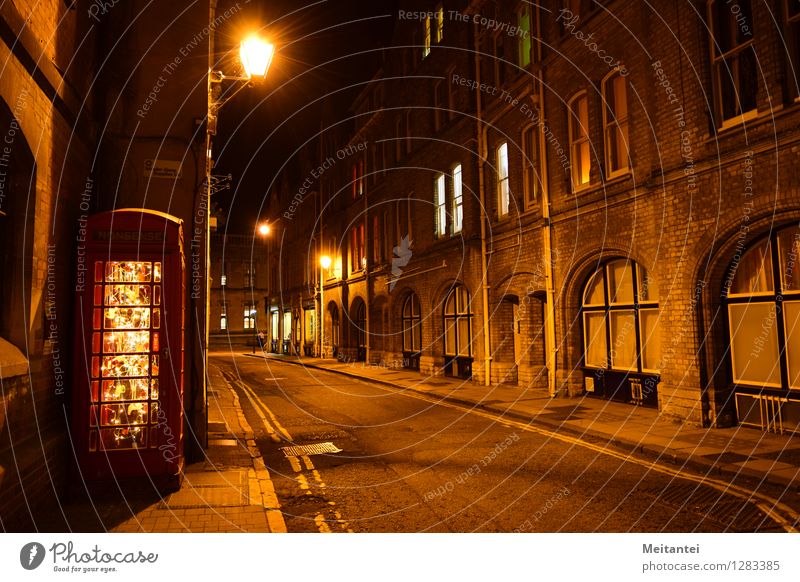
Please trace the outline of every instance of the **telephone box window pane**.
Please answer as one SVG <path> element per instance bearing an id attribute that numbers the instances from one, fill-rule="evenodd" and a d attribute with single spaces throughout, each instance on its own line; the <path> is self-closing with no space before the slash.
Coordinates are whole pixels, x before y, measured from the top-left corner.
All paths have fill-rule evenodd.
<path id="1" fill-rule="evenodd" d="M 148 416 L 148 404 L 145 402 L 133 402 L 135 403 L 112 404 L 105 404 L 101 406 L 100 418 L 100 422 L 102 426 L 125 425 L 147 424 Z"/>
<path id="2" fill-rule="evenodd" d="M 101 309 L 93 309 L 93 329 L 99 330 L 102 326 L 102 313 Z"/>
<path id="3" fill-rule="evenodd" d="M 146 430 L 142 427 L 128 427 L 99 429 L 101 447 L 106 450 L 136 449 L 146 446 Z"/>
<path id="4" fill-rule="evenodd" d="M 729 321 L 731 337 L 731 350 L 734 382 L 764 386 L 781 386 L 775 304 L 769 303 L 729 304 Z"/>
<path id="5" fill-rule="evenodd" d="M 659 332 L 659 313 L 658 309 L 641 309 L 639 313 L 642 348 L 642 365 L 643 369 L 658 371 L 661 357 L 661 344 Z"/>
<path id="6" fill-rule="evenodd" d="M 92 367 L 91 373 L 92 371 L 92 377 L 96 377 L 95 378 L 100 376 L 100 358 L 98 357 L 92 357 Z"/>
<path id="7" fill-rule="evenodd" d="M 153 348 L 152 348 L 154 352 L 158 352 L 160 351 L 159 338 L 159 333 L 154 331 L 153 336 Z"/>
<path id="8" fill-rule="evenodd" d="M 155 329 L 159 329 L 160 327 L 160 309 L 157 309 L 157 308 L 152 310 L 153 323 L 152 328 Z"/>
<path id="9" fill-rule="evenodd" d="M 789 381 L 790 388 L 795 389 L 800 389 L 800 301 L 788 301 L 784 303 L 784 318 Z"/>
<path id="10" fill-rule="evenodd" d="M 91 382 L 91 400 L 96 403 L 99 399 L 99 381 L 95 380 Z"/>
<path id="11" fill-rule="evenodd" d="M 92 427 L 97 427 L 99 423 L 98 418 L 98 406 L 90 406 L 89 425 Z"/>
<path id="12" fill-rule="evenodd" d="M 153 424 L 158 424 L 159 402 L 153 402 L 151 405 L 151 418 L 150 422 Z"/>
<path id="13" fill-rule="evenodd" d="M 126 377 L 147 376 L 149 371 L 148 368 L 148 357 L 145 355 L 117 355 L 113 356 L 103 356 L 102 373 L 103 377 Z"/>
<path id="14" fill-rule="evenodd" d="M 106 265 L 106 282 L 120 282 L 125 283 L 150 282 L 152 277 L 152 263 L 148 262 L 132 262 L 110 261 Z"/>
<path id="15" fill-rule="evenodd" d="M 104 327 L 107 329 L 147 329 L 150 325 L 150 314 L 151 310 L 148 308 L 111 308 L 105 309 L 105 322 Z"/>
<path id="16" fill-rule="evenodd" d="M 150 398 L 155 399 L 159 398 L 159 380 L 157 379 L 152 379 L 151 382 Z"/>
<path id="17" fill-rule="evenodd" d="M 94 277 L 95 282 L 102 282 L 103 280 L 103 265 L 102 261 L 96 261 L 95 264 L 95 279 Z"/>
<path id="18" fill-rule="evenodd" d="M 609 314 L 612 348 L 611 352 L 612 360 L 611 364 L 613 368 L 626 370 L 635 371 L 636 367 L 636 339 L 635 316 L 633 311 L 624 310 L 626 311 L 610 311 Z"/>
<path id="19" fill-rule="evenodd" d="M 159 285 L 155 285 L 153 289 L 153 305 L 157 306 L 161 304 L 161 286 Z"/>
<path id="20" fill-rule="evenodd" d="M 93 305 L 98 306 L 102 304 L 102 285 L 95 285 L 94 288 Z"/>
<path id="21" fill-rule="evenodd" d="M 137 378 L 134 379 L 103 380 L 103 401 L 107 402 L 120 401 L 145 400 L 148 398 L 147 378 Z"/>
<path id="22" fill-rule="evenodd" d="M 633 304 L 633 279 L 632 275 L 633 265 L 625 260 L 611 262 L 608 266 L 609 288 L 609 298 L 611 304 Z"/>
<path id="23" fill-rule="evenodd" d="M 732 285 L 729 291 L 731 295 L 768 293 L 774 291 L 774 285 L 772 271 L 771 246 L 769 240 L 766 240 L 747 251 L 736 266 Z"/>
<path id="24" fill-rule="evenodd" d="M 105 332 L 103 339 L 103 353 L 129 353 L 150 352 L 150 331 L 128 331 L 126 332 Z"/>
<path id="25" fill-rule="evenodd" d="M 586 344 L 585 347 L 585 366 L 592 367 L 606 368 L 607 364 L 607 347 L 605 323 L 605 312 L 584 312 L 584 332 Z"/>
<path id="26" fill-rule="evenodd" d="M 98 355 L 101 351 L 100 333 L 95 331 L 92 335 L 92 352 Z"/>
<path id="27" fill-rule="evenodd" d="M 155 355 L 151 357 L 151 374 L 156 377 L 159 373 L 159 356 Z"/>
<path id="28" fill-rule="evenodd" d="M 153 279 L 154 282 L 161 282 L 161 262 L 155 262 L 154 264 Z"/>
<path id="29" fill-rule="evenodd" d="M 112 306 L 125 305 L 138 306 L 150 305 L 150 285 L 106 285 L 105 292 L 105 306 Z"/>

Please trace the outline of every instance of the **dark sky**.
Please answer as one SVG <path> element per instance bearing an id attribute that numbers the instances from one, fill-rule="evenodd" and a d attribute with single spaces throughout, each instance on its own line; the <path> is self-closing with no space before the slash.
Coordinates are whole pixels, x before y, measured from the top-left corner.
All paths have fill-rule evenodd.
<path id="1" fill-rule="evenodd" d="M 239 0 L 235 15 L 217 28 L 217 57 L 235 48 L 244 32 L 260 29 L 262 35 L 277 45 L 277 51 L 266 80 L 239 92 L 220 112 L 218 133 L 214 141 L 215 174 L 233 174 L 231 189 L 216 196 L 228 218 L 227 229 L 234 232 L 252 233 L 260 206 L 277 171 L 297 147 L 319 130 L 322 102 L 312 103 L 327 94 L 338 91 L 335 96 L 327 97 L 327 107 L 337 116 L 345 116 L 350 105 L 361 88 L 353 85 L 370 78 L 381 62 L 381 49 L 390 41 L 396 13 L 395 1 L 343 0 L 252 0 L 248 3 Z M 223 60 L 219 68 L 228 74 L 236 62 Z M 227 6 L 236 6 L 236 0 L 227 0 L 227 5 L 221 1 L 218 14 L 223 13 Z"/>

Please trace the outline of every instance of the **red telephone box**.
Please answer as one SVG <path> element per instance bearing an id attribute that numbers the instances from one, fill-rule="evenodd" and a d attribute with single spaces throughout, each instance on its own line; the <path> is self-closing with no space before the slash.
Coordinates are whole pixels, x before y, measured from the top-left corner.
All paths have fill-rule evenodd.
<path id="1" fill-rule="evenodd" d="M 167 214 L 143 209 L 124 209 L 95 215 L 86 220 L 85 253 L 78 249 L 75 379 L 72 419 L 73 440 L 83 478 L 90 481 L 144 477 L 167 487 L 180 485 L 183 464 L 183 415 L 185 268 L 181 221 Z"/>

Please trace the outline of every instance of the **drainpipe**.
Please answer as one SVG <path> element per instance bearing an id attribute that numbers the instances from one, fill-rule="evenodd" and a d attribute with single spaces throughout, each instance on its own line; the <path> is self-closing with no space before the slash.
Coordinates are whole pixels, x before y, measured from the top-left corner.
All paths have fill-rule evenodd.
<path id="1" fill-rule="evenodd" d="M 363 182 L 364 212 L 364 256 L 365 294 L 365 314 L 366 318 L 365 323 L 365 363 L 369 364 L 370 360 L 371 344 L 371 315 L 370 311 L 371 307 L 370 294 L 370 259 L 369 246 L 370 234 L 368 192 L 366 174 L 367 176 L 367 156 L 364 152 L 363 174 L 360 176 Z"/>
<path id="2" fill-rule="evenodd" d="M 538 76 L 539 114 L 539 134 L 540 170 L 542 179 L 543 257 L 543 263 L 545 267 L 546 301 L 545 308 L 545 333 L 548 392 L 551 397 L 556 397 L 556 378 L 557 354 L 555 324 L 555 315 L 554 268 L 552 256 L 552 238 L 551 203 L 549 194 L 546 149 L 545 122 L 545 97 L 544 68 L 540 67 Z M 541 25 L 537 11 L 537 28 Z M 536 35 L 541 38 L 540 29 Z M 537 58 L 541 63 L 541 53 Z"/>
<path id="3" fill-rule="evenodd" d="M 481 78 L 479 46 L 479 32 L 478 23 L 473 20 L 475 81 L 476 105 L 476 125 L 478 141 L 478 165 L 479 195 L 481 212 L 480 219 L 482 294 L 482 300 L 484 351 L 484 385 L 489 386 L 491 378 L 491 351 L 489 317 L 489 291 L 487 255 L 486 214 L 485 178 L 484 165 L 486 158 L 485 131 L 482 120 L 482 98 L 480 90 Z"/>

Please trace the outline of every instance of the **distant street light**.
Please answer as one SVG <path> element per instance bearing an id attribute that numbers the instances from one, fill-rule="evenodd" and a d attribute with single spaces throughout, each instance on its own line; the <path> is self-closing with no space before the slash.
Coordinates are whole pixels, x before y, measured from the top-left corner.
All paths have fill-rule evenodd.
<path id="1" fill-rule="evenodd" d="M 323 315 L 324 303 L 324 272 L 329 269 L 332 263 L 332 259 L 326 255 L 322 255 L 319 260 L 320 266 L 319 309 L 318 314 L 320 325 L 320 329 L 318 341 L 318 357 L 323 358 L 324 317 Z"/>
<path id="2" fill-rule="evenodd" d="M 268 236 L 271 232 L 271 228 L 268 223 L 263 223 L 259 225 L 258 229 L 258 233 L 263 236 Z"/>

